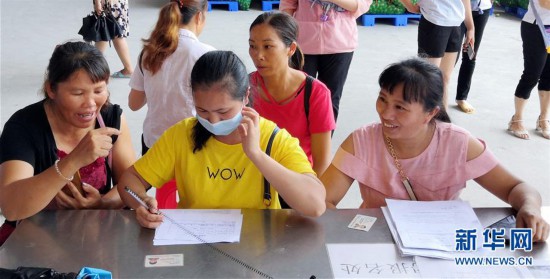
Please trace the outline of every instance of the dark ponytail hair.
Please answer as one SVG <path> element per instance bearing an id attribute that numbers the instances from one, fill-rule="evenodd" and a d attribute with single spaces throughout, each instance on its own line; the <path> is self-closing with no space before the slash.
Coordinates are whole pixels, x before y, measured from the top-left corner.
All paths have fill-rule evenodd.
<path id="1" fill-rule="evenodd" d="M 280 12 L 276 12 L 270 11 L 259 15 L 253 22 L 250 27 L 249 32 L 256 26 L 262 24 L 267 24 L 273 28 L 287 48 L 294 42 L 296 43 L 296 51 L 289 60 L 289 65 L 290 67 L 298 70 L 302 70 L 304 65 L 304 56 L 297 42 L 297 38 L 299 30 L 298 24 L 294 18 L 286 13 Z"/>
<path id="2" fill-rule="evenodd" d="M 429 112 L 438 107 L 440 112 L 433 118 L 448 123 L 452 122 L 446 111 L 442 101 L 444 92 L 443 81 L 443 77 L 440 69 L 436 66 L 424 60 L 417 58 L 411 58 L 388 66 L 381 74 L 379 78 L 379 86 L 391 93 L 394 88 L 399 84 L 403 84 L 403 98 L 405 102 L 417 102 L 422 104 L 425 112 Z"/>
<path id="3" fill-rule="evenodd" d="M 49 100 L 46 88 L 48 83 L 51 89 L 55 92 L 59 83 L 67 81 L 74 73 L 83 69 L 94 83 L 103 81 L 107 82 L 110 76 L 110 72 L 108 64 L 102 53 L 95 47 L 87 43 L 79 41 L 67 42 L 56 46 L 48 64 L 43 85 L 43 91 L 45 99 Z M 107 105 L 110 100 L 107 100 Z"/>
<path id="4" fill-rule="evenodd" d="M 247 71 L 244 64 L 234 52 L 230 51 L 223 51 L 220 50 L 207 52 L 196 61 L 191 73 L 191 86 L 194 97 L 199 91 L 208 90 L 214 86 L 225 89 L 234 100 L 243 100 L 247 93 L 249 86 L 249 80 Z M 209 131 L 204 128 L 198 121 L 193 128 L 193 132 L 192 136 L 194 143 L 193 152 L 199 151 L 204 147 L 206 142 L 212 135 Z"/>
<path id="5" fill-rule="evenodd" d="M 172 0 L 161 8 L 156 25 L 149 38 L 142 40 L 144 44 L 143 51 L 144 55 L 142 64 L 144 68 L 155 74 L 161 67 L 166 58 L 173 54 L 177 48 L 179 39 L 179 33 L 180 25 L 188 25 L 194 15 L 207 9 L 207 0 Z"/>

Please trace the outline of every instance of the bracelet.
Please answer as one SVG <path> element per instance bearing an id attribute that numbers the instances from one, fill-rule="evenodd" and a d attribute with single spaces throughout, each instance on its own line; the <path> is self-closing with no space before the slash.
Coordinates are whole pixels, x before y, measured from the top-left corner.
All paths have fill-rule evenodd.
<path id="1" fill-rule="evenodd" d="M 62 177 L 64 180 L 71 181 L 74 179 L 74 175 L 73 175 L 70 177 L 65 177 L 61 172 L 58 166 L 58 164 L 60 160 L 61 159 L 57 159 L 54 164 L 55 168 L 56 171 L 58 175 Z"/>

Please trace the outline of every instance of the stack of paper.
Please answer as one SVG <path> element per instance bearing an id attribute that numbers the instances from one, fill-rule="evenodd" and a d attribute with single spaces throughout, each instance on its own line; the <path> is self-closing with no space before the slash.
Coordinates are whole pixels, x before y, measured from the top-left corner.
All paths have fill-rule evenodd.
<path id="1" fill-rule="evenodd" d="M 457 200 L 453 201 L 428 201 L 424 202 L 396 200 L 386 199 L 387 207 L 382 208 L 385 217 L 398 249 L 402 256 L 422 256 L 446 259 L 453 259 L 458 254 L 455 252 L 456 234 L 456 229 L 462 229 L 468 230 L 476 229 L 477 239 L 481 239 L 482 227 L 478 219 L 470 205 L 466 202 Z M 481 243 L 476 242 L 478 249 Z"/>
<path id="2" fill-rule="evenodd" d="M 239 210 L 189 210 L 175 209 L 173 210 L 162 210 L 163 215 L 165 215 L 164 222 L 156 229 L 153 244 L 158 245 L 198 244 L 205 243 L 228 242 L 240 242 L 240 234 L 242 226 L 243 216 Z"/>

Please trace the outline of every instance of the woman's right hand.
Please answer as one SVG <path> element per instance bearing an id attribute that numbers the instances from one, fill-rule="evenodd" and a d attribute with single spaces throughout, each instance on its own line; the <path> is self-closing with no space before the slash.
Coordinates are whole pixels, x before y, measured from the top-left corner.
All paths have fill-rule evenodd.
<path id="1" fill-rule="evenodd" d="M 79 192 L 73 182 L 68 182 L 65 187 L 69 187 L 68 188 L 73 196 L 69 195 L 63 191 L 59 191 L 55 198 L 57 205 L 62 209 L 95 209 L 102 208 L 101 204 L 102 202 L 102 197 L 98 190 L 92 186 L 86 183 L 82 183 L 83 189 L 86 193 L 85 197 Z"/>
<path id="2" fill-rule="evenodd" d="M 76 160 L 78 162 L 77 166 L 80 168 L 89 165 L 100 157 L 106 157 L 109 155 L 109 151 L 112 149 L 113 145 L 111 135 L 120 135 L 120 131 L 114 128 L 108 127 L 104 127 L 89 131 L 84 137 L 83 137 L 79 143 L 74 149 L 67 157 L 71 157 L 72 160 Z"/>
<path id="3" fill-rule="evenodd" d="M 158 204 L 156 199 L 152 197 L 148 197 L 143 200 L 150 207 L 151 211 L 140 205 L 136 210 L 136 217 L 139 224 L 144 227 L 154 229 L 160 226 L 163 221 L 163 216 L 157 213 L 159 212 L 157 208 Z"/>
<path id="4" fill-rule="evenodd" d="M 103 0 L 94 0 L 94 9 L 96 14 L 99 15 L 103 12 Z"/>

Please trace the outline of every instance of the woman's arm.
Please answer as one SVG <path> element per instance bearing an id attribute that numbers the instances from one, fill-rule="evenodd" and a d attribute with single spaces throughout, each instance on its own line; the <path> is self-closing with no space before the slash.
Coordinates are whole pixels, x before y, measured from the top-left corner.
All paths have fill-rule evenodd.
<path id="1" fill-rule="evenodd" d="M 419 14 L 420 12 L 420 6 L 419 8 L 418 4 L 413 4 L 411 0 L 399 0 L 405 7 L 406 8 L 408 12 L 413 13 Z"/>
<path id="2" fill-rule="evenodd" d="M 464 45 L 470 44 L 473 48 L 474 44 L 475 36 L 475 29 L 471 8 L 470 0 L 462 0 L 465 10 L 465 18 L 464 23 L 466 27 L 467 31 L 466 32 L 464 41 Z"/>
<path id="3" fill-rule="evenodd" d="M 297 9 L 300 0 L 281 0 L 280 3 L 279 7 L 280 11 L 284 12 L 292 16 L 294 16 L 294 14 Z"/>
<path id="4" fill-rule="evenodd" d="M 103 1 L 105 0 L 94 0 L 94 9 L 97 15 L 101 14 L 101 13 L 103 10 Z"/>
<path id="5" fill-rule="evenodd" d="M 100 128 L 87 133 L 74 150 L 64 158 L 58 162 L 57 167 L 61 175 L 57 171 L 55 165 L 47 169 L 40 174 L 34 175 L 34 167 L 26 162 L 18 160 L 12 160 L 4 162 L 0 166 L 0 206 L 5 217 L 9 220 L 18 220 L 30 217 L 46 207 L 64 186 L 71 183 L 66 178 L 72 177 L 74 173 L 82 167 L 91 163 L 99 157 L 106 157 L 108 154 L 108 150 L 112 148 L 110 136 L 114 134 L 119 134 L 119 130 L 112 128 Z M 73 185 L 73 190 L 76 191 Z"/>
<path id="6" fill-rule="evenodd" d="M 327 132 L 321 133 L 316 133 L 311 135 L 311 150 L 313 162 L 313 169 L 317 174 L 318 177 L 322 177 L 321 176 L 330 164 L 331 144 L 331 131 Z"/>
<path id="7" fill-rule="evenodd" d="M 326 0 L 333 3 L 339 6 L 344 9 L 353 13 L 354 12 L 358 9 L 358 0 Z"/>
<path id="8" fill-rule="evenodd" d="M 328 168 L 323 174 L 320 179 L 324 186 L 326 190 L 326 204 L 327 208 L 336 208 L 336 206 L 346 194 L 354 180 L 354 179 L 348 176 L 342 172 L 332 164 Z M 351 134 L 342 144 L 340 147 L 349 153 L 354 155 L 353 140 Z"/>
<path id="9" fill-rule="evenodd" d="M 144 91 L 140 91 L 135 89 L 131 89 L 128 99 L 128 104 L 129 108 L 133 111 L 136 111 L 140 109 L 147 103 L 147 99 Z"/>
<path id="10" fill-rule="evenodd" d="M 540 209 L 541 207 L 541 197 L 537 190 L 531 187 L 514 176 L 499 164 L 487 173 L 475 179 L 476 182 L 502 200 L 508 203 L 518 211 L 516 227 L 520 227 L 533 228 L 533 241 L 542 241 L 547 240 L 550 228 L 547 222 L 542 218 Z M 484 145 L 477 139 L 471 137 L 468 144 L 467 161 L 471 160 L 479 156 L 485 149 Z"/>
<path id="11" fill-rule="evenodd" d="M 292 208 L 305 215 L 314 216 L 320 216 L 325 210 L 325 191 L 320 181 L 312 174 L 306 174 L 298 173 L 288 169 L 263 152 L 259 145 L 259 123 L 260 119 L 258 113 L 251 108 L 245 107 L 242 112 L 243 116 L 242 124 L 238 127 L 242 142 L 243 149 L 246 154 L 264 176 L 279 193 Z"/>
<path id="12" fill-rule="evenodd" d="M 136 170 L 133 166 L 125 171 L 120 180 L 117 186 L 118 192 L 124 204 L 136 210 L 136 218 L 141 226 L 148 228 L 157 228 L 163 221 L 162 215 L 155 214 L 158 212 L 158 204 L 156 199 L 147 195 L 146 191 L 150 186 Z M 129 194 L 125 189 L 126 186 L 134 192 L 149 206 L 150 210 L 146 209 Z"/>
<path id="13" fill-rule="evenodd" d="M 124 172 L 133 165 L 136 160 L 136 155 L 132 145 L 130 129 L 129 128 L 123 113 L 121 116 L 120 134 L 112 149 L 112 175 L 113 183 L 120 181 Z M 115 184 L 114 187 L 106 194 L 102 198 L 102 203 L 99 208 L 112 209 L 121 209 L 124 205 L 119 195 Z"/>

